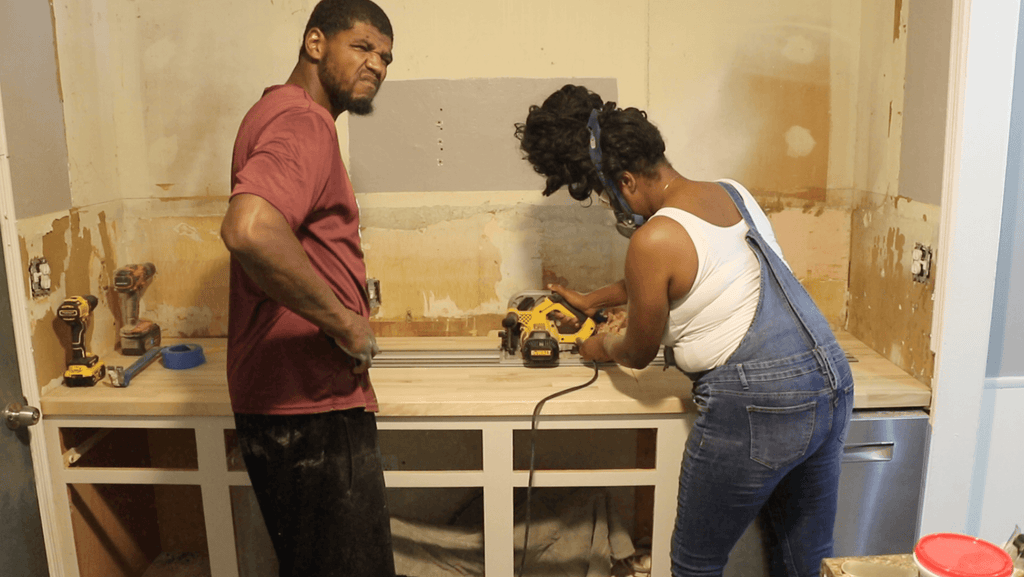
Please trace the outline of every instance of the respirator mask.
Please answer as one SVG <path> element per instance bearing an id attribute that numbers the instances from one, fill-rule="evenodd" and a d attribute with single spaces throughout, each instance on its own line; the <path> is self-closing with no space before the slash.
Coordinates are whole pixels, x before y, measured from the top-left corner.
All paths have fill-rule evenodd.
<path id="1" fill-rule="evenodd" d="M 598 110 L 594 109 L 591 113 L 587 126 L 590 134 L 589 147 L 589 155 L 597 170 L 597 174 L 616 217 L 616 228 L 621 235 L 628 238 L 646 221 L 643 216 L 634 213 L 628 205 L 616 184 L 606 177 L 603 172 L 602 153 L 600 146 L 600 127 L 598 121 Z"/>

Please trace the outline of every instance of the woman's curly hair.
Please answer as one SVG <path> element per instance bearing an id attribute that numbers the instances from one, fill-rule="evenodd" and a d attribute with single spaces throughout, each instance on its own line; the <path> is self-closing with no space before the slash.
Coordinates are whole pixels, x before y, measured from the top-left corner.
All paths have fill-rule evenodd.
<path id="1" fill-rule="evenodd" d="M 644 176 L 653 176 L 657 165 L 665 160 L 665 144 L 657 128 L 647 120 L 646 112 L 635 108 L 619 109 L 614 102 L 604 102 L 600 96 L 585 87 L 570 84 L 564 86 L 546 99 L 541 106 L 532 105 L 525 123 L 515 124 L 515 135 L 521 142 L 520 147 L 536 172 L 546 177 L 546 186 L 542 194 L 549 196 L 565 185 L 574 199 L 581 200 L 588 198 L 592 191 L 601 191 L 603 187 L 589 155 L 589 133 L 587 125 L 592 110 L 599 109 L 598 120 L 601 130 L 602 163 L 605 176 L 615 183 L 625 170 Z"/>

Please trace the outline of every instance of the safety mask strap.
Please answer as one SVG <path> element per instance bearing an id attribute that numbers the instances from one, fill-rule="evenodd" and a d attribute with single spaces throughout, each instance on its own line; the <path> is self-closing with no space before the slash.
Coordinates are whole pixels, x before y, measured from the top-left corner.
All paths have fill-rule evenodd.
<path id="1" fill-rule="evenodd" d="M 616 184 L 606 177 L 603 171 L 602 156 L 600 145 L 600 128 L 598 120 L 598 109 L 594 109 L 591 113 L 587 124 L 590 135 L 589 146 L 589 155 L 597 170 L 598 177 L 608 196 L 617 220 L 616 229 L 624 236 L 628 238 L 644 223 L 645 218 L 633 212 L 624 198 Z"/>

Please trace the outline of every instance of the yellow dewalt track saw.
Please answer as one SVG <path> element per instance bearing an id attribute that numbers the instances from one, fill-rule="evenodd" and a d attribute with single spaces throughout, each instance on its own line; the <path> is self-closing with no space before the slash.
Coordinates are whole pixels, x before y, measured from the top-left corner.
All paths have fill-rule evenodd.
<path id="1" fill-rule="evenodd" d="M 577 353 L 576 339 L 585 340 L 594 334 L 597 323 L 605 320 L 599 315 L 592 318 L 567 303 L 561 295 L 549 290 L 522 291 L 510 299 L 508 305 L 508 312 L 502 323 L 504 330 L 499 332 L 503 356 L 507 359 L 521 355 L 524 365 L 530 367 L 549 367 L 558 365 L 561 352 Z"/>

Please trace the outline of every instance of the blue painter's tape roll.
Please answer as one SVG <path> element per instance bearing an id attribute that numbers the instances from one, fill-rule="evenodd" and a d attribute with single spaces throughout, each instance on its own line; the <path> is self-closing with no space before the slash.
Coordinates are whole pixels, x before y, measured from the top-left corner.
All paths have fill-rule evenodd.
<path id="1" fill-rule="evenodd" d="M 164 364 L 167 369 L 179 370 L 192 368 L 203 364 L 206 360 L 201 346 L 194 344 L 181 344 L 163 348 L 162 353 Z"/>

